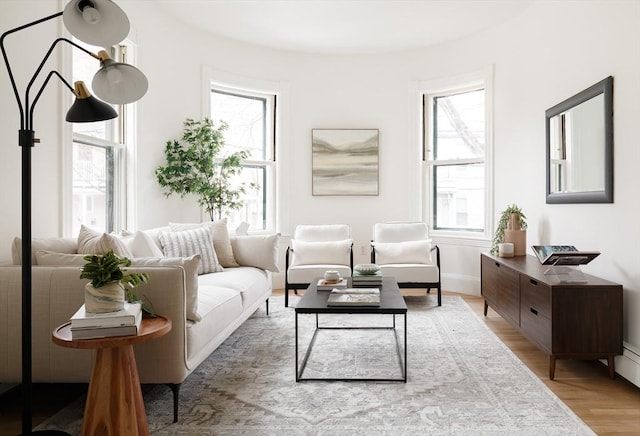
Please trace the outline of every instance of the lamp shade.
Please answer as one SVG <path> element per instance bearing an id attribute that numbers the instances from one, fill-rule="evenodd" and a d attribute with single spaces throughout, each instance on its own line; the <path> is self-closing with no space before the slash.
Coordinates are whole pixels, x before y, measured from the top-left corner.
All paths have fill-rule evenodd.
<path id="1" fill-rule="evenodd" d="M 138 100 L 144 96 L 148 88 L 148 81 L 144 74 L 134 66 L 112 60 L 105 51 L 101 51 L 98 55 L 101 59 L 102 66 L 96 73 L 92 81 L 92 88 L 94 92 L 100 99 L 113 104 L 126 104 L 134 102 Z"/>
<path id="2" fill-rule="evenodd" d="M 63 14 L 63 21 L 65 26 L 72 35 L 85 43 L 97 46 L 105 47 L 109 47 L 120 42 L 125 39 L 129 32 L 130 26 L 128 18 L 122 9 L 110 0 L 71 0 L 64 9 Z"/>
<path id="3" fill-rule="evenodd" d="M 103 121 L 117 117 L 117 112 L 109 105 L 91 96 L 83 82 L 79 81 L 74 83 L 76 100 L 68 111 L 66 117 L 66 121 L 71 122 L 88 122 Z"/>

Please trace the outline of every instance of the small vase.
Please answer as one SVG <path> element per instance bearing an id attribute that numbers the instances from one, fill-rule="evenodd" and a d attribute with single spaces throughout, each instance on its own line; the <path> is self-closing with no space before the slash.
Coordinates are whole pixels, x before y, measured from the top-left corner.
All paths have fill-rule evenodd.
<path id="1" fill-rule="evenodd" d="M 124 305 L 125 295 L 123 286 L 119 281 L 115 281 L 106 284 L 102 287 L 96 288 L 90 283 L 85 284 L 85 311 L 88 313 L 106 313 L 118 311 L 124 309 Z"/>

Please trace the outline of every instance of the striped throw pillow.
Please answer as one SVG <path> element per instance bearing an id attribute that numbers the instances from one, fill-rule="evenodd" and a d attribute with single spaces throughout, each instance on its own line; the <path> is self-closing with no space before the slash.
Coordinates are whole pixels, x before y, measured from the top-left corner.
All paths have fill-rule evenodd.
<path id="1" fill-rule="evenodd" d="M 196 229 L 174 232 L 160 232 L 159 239 L 163 248 L 164 257 L 190 257 L 196 254 L 200 255 L 200 263 L 198 269 L 198 275 L 223 271 L 222 267 L 219 263 L 215 252 L 213 246 L 209 229 L 205 228 Z"/>

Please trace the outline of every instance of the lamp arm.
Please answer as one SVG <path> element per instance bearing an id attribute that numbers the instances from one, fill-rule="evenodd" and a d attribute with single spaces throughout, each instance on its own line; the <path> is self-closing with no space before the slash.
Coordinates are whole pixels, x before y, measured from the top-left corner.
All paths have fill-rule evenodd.
<path id="1" fill-rule="evenodd" d="M 29 112 L 26 124 L 26 128 L 29 130 L 33 129 L 33 121 L 32 117 L 33 109 L 29 110 L 29 95 L 31 87 L 47 61 L 54 49 L 58 43 L 64 41 L 86 53 L 98 60 L 100 60 L 99 56 L 93 53 L 74 42 L 66 38 L 61 37 L 56 39 L 51 45 L 29 82 L 25 92 L 25 107 Z M 43 86 L 38 94 L 39 96 L 44 86 L 44 84 Z M 63 78 L 58 75 L 61 79 Z"/>
<path id="2" fill-rule="evenodd" d="M 24 29 L 61 16 L 64 12 L 59 12 L 51 15 L 4 32 L 0 37 L 0 46 L 5 64 L 13 90 L 19 108 L 21 124 L 21 130 L 26 127 L 25 123 L 24 110 L 22 102 L 19 95 L 11 67 L 4 46 L 4 39 L 9 35 Z"/>
<path id="3" fill-rule="evenodd" d="M 29 110 L 29 119 L 32 126 L 33 122 L 33 119 L 35 107 L 40 97 L 52 75 L 56 75 L 67 87 L 74 94 L 74 89 L 56 70 L 50 71 L 39 90 L 36 96 L 33 101 Z"/>

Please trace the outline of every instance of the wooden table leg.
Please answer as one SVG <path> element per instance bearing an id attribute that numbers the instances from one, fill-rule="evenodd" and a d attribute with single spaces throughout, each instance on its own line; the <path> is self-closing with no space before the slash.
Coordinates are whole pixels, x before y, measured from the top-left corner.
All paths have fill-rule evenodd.
<path id="1" fill-rule="evenodd" d="M 556 358 L 552 355 L 550 356 L 549 365 L 549 376 L 550 380 L 554 380 L 555 372 Z"/>
<path id="2" fill-rule="evenodd" d="M 135 357 L 132 344 L 120 347 L 98 349 L 93 367 L 85 409 L 82 434 L 86 436 L 109 435 L 116 435 L 147 436 L 149 433 Z"/>

